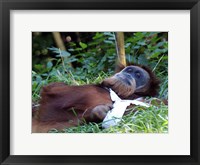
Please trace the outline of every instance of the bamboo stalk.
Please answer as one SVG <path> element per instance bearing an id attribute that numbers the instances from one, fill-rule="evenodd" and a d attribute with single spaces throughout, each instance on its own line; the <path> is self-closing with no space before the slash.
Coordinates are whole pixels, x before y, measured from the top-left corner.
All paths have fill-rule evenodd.
<path id="1" fill-rule="evenodd" d="M 117 47 L 118 53 L 118 62 L 123 65 L 126 66 L 126 59 L 125 55 L 124 40 L 124 33 L 122 32 L 116 32 Z"/>
<path id="2" fill-rule="evenodd" d="M 52 32 L 54 40 L 55 40 L 57 47 L 61 49 L 62 50 L 66 51 L 66 48 L 60 34 L 60 32 Z"/>

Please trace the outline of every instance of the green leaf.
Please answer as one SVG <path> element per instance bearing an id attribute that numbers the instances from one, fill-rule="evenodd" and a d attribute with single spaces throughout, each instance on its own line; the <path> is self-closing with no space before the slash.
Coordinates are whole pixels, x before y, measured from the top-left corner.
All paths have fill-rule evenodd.
<path id="1" fill-rule="evenodd" d="M 55 53 L 59 53 L 59 49 L 55 47 L 52 47 L 48 48 L 48 49 Z"/>
<path id="2" fill-rule="evenodd" d="M 115 42 L 108 40 L 104 40 L 104 42 L 109 44 L 113 44 Z"/>
<path id="3" fill-rule="evenodd" d="M 93 40 L 99 39 L 99 38 L 103 37 L 103 33 L 99 33 L 97 32 L 93 38 Z"/>
<path id="4" fill-rule="evenodd" d="M 48 69 L 52 68 L 53 64 L 50 60 L 48 63 L 47 61 L 47 67 Z"/>
<path id="5" fill-rule="evenodd" d="M 152 58 L 156 58 L 162 53 L 160 52 L 155 52 L 153 53 L 152 53 L 150 57 Z"/>
<path id="6" fill-rule="evenodd" d="M 80 48 L 75 48 L 75 51 L 82 51 L 84 49 Z"/>
<path id="7" fill-rule="evenodd" d="M 139 46 L 134 46 L 131 48 L 135 49 L 139 49 L 141 47 Z"/>
<path id="8" fill-rule="evenodd" d="M 146 45 L 145 41 L 141 41 L 137 42 L 138 45 L 142 45 L 142 46 Z"/>
<path id="9" fill-rule="evenodd" d="M 157 45 L 157 47 L 161 47 L 164 46 L 165 42 L 163 40 L 161 43 L 160 41 Z"/>
<path id="10" fill-rule="evenodd" d="M 125 46 L 125 48 L 127 48 L 132 44 L 130 43 L 126 43 Z"/>
<path id="11" fill-rule="evenodd" d="M 41 75 L 40 77 L 39 74 L 36 78 L 36 82 L 39 83 L 42 81 Z"/>
<path id="12" fill-rule="evenodd" d="M 148 65 L 148 61 L 145 55 L 143 54 L 141 54 L 138 58 L 138 63 L 144 65 Z"/>
<path id="13" fill-rule="evenodd" d="M 72 48 L 68 49 L 68 51 L 75 51 L 73 50 L 75 49 Z"/>
<path id="14" fill-rule="evenodd" d="M 79 43 L 79 44 L 83 50 L 84 49 L 87 48 L 87 44 L 86 44 L 82 42 Z"/>
<path id="15" fill-rule="evenodd" d="M 115 38 L 113 37 L 109 37 L 108 40 L 115 40 Z"/>
<path id="16" fill-rule="evenodd" d="M 59 49 L 54 47 L 50 47 L 52 48 L 47 48 L 58 55 L 55 56 L 58 57 L 67 57 L 71 55 L 69 52 L 62 50 Z"/>
<path id="17" fill-rule="evenodd" d="M 104 32 L 104 35 L 113 37 L 113 33 L 109 32 Z"/>
<path id="18" fill-rule="evenodd" d="M 60 51 L 58 55 L 55 56 L 58 57 L 68 57 L 72 54 L 66 51 L 62 51 L 64 50 Z"/>

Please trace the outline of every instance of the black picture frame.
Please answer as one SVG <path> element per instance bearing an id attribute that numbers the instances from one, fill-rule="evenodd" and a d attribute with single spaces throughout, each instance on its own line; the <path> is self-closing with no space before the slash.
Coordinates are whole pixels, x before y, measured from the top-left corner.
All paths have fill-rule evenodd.
<path id="1" fill-rule="evenodd" d="M 198 101 L 200 92 L 199 88 L 200 76 L 200 68 L 198 64 L 200 64 L 200 0 L 93 0 L 56 0 L 58 1 L 50 0 L 0 0 L 0 78 L 0 142 L 0 160 L 2 165 L 11 164 L 78 164 L 138 164 L 142 165 L 149 164 L 154 164 L 156 163 L 161 165 L 168 164 L 187 164 L 200 165 L 200 109 L 199 111 L 200 104 Z M 88 156 L 84 155 L 78 156 L 75 155 L 71 156 L 46 156 L 48 155 L 38 156 L 10 155 L 10 10 L 34 10 L 62 10 L 60 9 L 70 10 L 76 9 L 81 10 L 87 9 L 104 10 L 108 9 L 140 10 L 190 10 L 191 30 L 190 34 L 191 38 L 191 81 L 191 96 L 191 120 L 190 118 L 191 123 L 190 134 L 191 140 L 190 144 L 191 148 L 191 155 L 187 156 L 182 155 L 152 156 L 111 156 L 107 155 L 101 156 Z"/>

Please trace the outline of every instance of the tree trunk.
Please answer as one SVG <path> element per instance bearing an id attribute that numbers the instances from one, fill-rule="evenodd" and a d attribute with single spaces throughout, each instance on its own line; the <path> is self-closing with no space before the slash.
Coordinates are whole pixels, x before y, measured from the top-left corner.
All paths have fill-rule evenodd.
<path id="1" fill-rule="evenodd" d="M 60 32 L 52 32 L 53 36 L 54 39 L 58 48 L 60 48 L 60 50 L 62 50 L 66 51 L 66 49 L 60 34 Z"/>
<path id="2" fill-rule="evenodd" d="M 124 33 L 122 32 L 116 32 L 116 38 L 117 46 L 116 44 L 117 48 L 116 47 L 117 51 L 118 58 L 117 62 L 116 69 L 118 71 L 121 66 L 126 66 L 126 58 L 125 54 L 124 41 Z"/>

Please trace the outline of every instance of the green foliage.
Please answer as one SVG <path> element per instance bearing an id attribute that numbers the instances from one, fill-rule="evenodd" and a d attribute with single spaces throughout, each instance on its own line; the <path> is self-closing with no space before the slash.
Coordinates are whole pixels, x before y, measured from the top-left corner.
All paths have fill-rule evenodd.
<path id="1" fill-rule="evenodd" d="M 89 74 L 91 74 L 95 75 L 101 71 L 110 72 L 108 73 L 112 72 L 113 73 L 115 63 L 116 55 L 114 37 L 114 33 L 109 32 L 103 33 L 101 33 L 97 32 L 96 34 L 95 32 L 91 38 L 91 41 L 87 43 L 87 44 L 83 42 L 79 42 L 79 44 L 74 43 L 70 43 L 70 49 L 67 50 L 73 54 L 73 56 L 77 57 L 76 65 L 81 67 L 76 67 L 77 70 L 81 71 L 85 71 Z"/>
<path id="2" fill-rule="evenodd" d="M 85 81 L 89 75 L 90 78 L 97 75 L 102 71 L 110 75 L 114 73 L 116 62 L 117 57 L 115 43 L 115 32 L 94 32 L 88 34 L 91 34 L 89 38 L 81 38 L 81 42 L 70 42 L 66 44 L 67 51 L 63 51 L 55 47 L 51 47 L 52 40 L 49 35 L 45 33 L 45 37 L 43 41 L 40 37 L 33 37 L 33 58 L 36 56 L 34 52 L 40 49 L 46 49 L 50 55 L 52 52 L 54 56 L 49 56 L 43 60 L 43 58 L 38 60 L 33 60 L 33 70 L 40 76 L 42 80 L 49 76 L 53 76 L 54 73 L 57 74 L 56 69 L 62 74 L 68 77 L 69 73 L 73 73 L 74 76 L 83 81 Z M 161 81 L 161 88 L 159 97 L 167 99 L 168 97 L 168 48 L 167 33 L 151 32 L 128 32 L 124 33 L 125 37 L 125 47 L 127 62 L 140 64 L 148 66 L 154 71 Z M 34 45 L 40 45 L 40 47 L 35 46 Z"/>
<path id="3" fill-rule="evenodd" d="M 128 61 L 149 66 L 157 73 L 160 73 L 160 71 L 164 71 L 163 75 L 167 75 L 168 59 L 168 42 L 166 41 L 165 34 L 152 32 L 138 32 L 133 34 L 133 37 L 130 37 L 125 40 L 126 52 Z M 161 36 L 158 35 L 161 34 Z"/>

